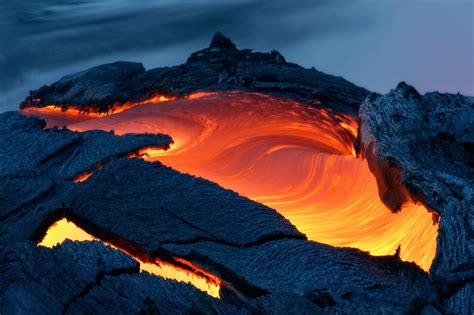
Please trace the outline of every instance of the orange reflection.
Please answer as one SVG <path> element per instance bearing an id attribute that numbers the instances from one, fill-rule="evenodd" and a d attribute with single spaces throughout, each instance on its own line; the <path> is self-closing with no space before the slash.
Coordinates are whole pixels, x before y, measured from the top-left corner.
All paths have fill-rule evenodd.
<path id="1" fill-rule="evenodd" d="M 124 250 L 105 242 L 106 245 L 122 251 L 139 262 L 141 271 L 145 271 L 164 278 L 192 284 L 200 290 L 206 292 L 211 296 L 219 299 L 220 279 L 187 261 L 182 259 L 176 258 L 179 263 L 187 262 L 185 264 L 189 269 L 185 269 L 157 259 L 153 262 L 145 262 L 134 256 Z M 86 241 L 99 240 L 86 232 L 73 223 L 64 218 L 50 226 L 43 239 L 38 245 L 50 248 L 62 243 L 67 239 L 75 241 Z"/>
<path id="2" fill-rule="evenodd" d="M 432 217 L 423 206 L 412 204 L 406 206 L 401 212 L 394 214 L 379 200 L 376 182 L 365 161 L 356 159 L 353 144 L 357 131 L 357 123 L 351 117 L 332 113 L 327 110 L 305 106 L 295 101 L 255 93 L 235 92 L 221 92 L 205 95 L 198 99 L 179 100 L 158 105 L 139 106 L 119 114 L 69 125 L 69 129 L 81 131 L 96 129 L 109 130 L 114 129 L 117 134 L 154 132 L 169 134 L 175 141 L 168 151 L 150 150 L 141 153 L 146 160 L 157 160 L 179 171 L 203 177 L 275 209 L 281 213 L 312 240 L 336 246 L 358 248 L 376 255 L 393 255 L 401 245 L 400 255 L 403 260 L 415 262 L 427 271 L 435 255 L 437 228 L 432 222 Z"/>

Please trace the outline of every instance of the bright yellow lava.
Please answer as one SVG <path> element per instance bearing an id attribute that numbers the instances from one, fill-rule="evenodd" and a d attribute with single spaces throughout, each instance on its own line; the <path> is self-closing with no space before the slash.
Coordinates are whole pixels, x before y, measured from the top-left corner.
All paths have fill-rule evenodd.
<path id="1" fill-rule="evenodd" d="M 110 244 L 103 242 L 106 245 L 122 251 L 139 262 L 141 271 L 145 271 L 157 276 L 167 279 L 170 279 L 191 284 L 201 291 L 205 292 L 211 296 L 216 298 L 220 297 L 219 293 L 220 289 L 220 279 L 217 277 L 209 274 L 209 279 L 195 274 L 188 270 L 174 266 L 174 265 L 157 260 L 155 263 L 144 262 L 137 258 L 132 256 L 125 251 Z M 62 243 L 67 239 L 79 242 L 86 241 L 101 240 L 94 237 L 83 230 L 73 223 L 64 218 L 51 225 L 42 241 L 38 245 L 51 248 Z M 198 270 L 202 273 L 204 271 Z"/>

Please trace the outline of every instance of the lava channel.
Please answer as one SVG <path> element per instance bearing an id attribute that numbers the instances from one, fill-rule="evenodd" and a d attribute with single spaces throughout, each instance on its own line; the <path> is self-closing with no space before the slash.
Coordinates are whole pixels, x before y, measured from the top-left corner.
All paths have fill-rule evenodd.
<path id="1" fill-rule="evenodd" d="M 98 111 L 97 107 L 93 105 L 85 105 L 79 109 L 73 106 L 66 104 L 51 104 L 41 107 L 34 107 L 30 106 L 21 109 L 23 114 L 45 118 L 46 123 L 46 127 L 60 127 L 79 122 L 115 114 L 125 111 L 137 106 L 151 104 L 155 104 L 170 101 L 177 99 L 176 97 L 168 96 L 160 94 L 155 94 L 141 101 L 130 101 L 123 103 L 114 103 L 107 111 L 103 112 Z M 212 92 L 197 92 L 192 94 L 184 96 L 183 99 L 187 99 L 191 100 L 212 94 Z M 41 99 L 36 99 L 34 103 L 41 102 Z"/>
<path id="2" fill-rule="evenodd" d="M 161 260 L 154 258 L 152 262 L 145 261 L 119 247 L 101 240 L 88 233 L 66 218 L 62 218 L 50 226 L 43 238 L 37 245 L 51 248 L 62 243 L 67 239 L 78 242 L 87 241 L 101 241 L 105 245 L 120 250 L 134 259 L 139 263 L 141 272 L 145 271 L 151 274 L 159 276 L 166 279 L 170 279 L 191 284 L 201 291 L 205 292 L 211 296 L 216 298 L 220 297 L 220 292 L 221 282 L 220 278 L 207 272 L 202 269 L 183 259 L 179 258 L 173 258 L 182 265 L 189 268 L 183 268 Z"/>
<path id="3" fill-rule="evenodd" d="M 401 260 L 415 262 L 427 272 L 436 253 L 437 226 L 433 222 L 432 215 L 421 205 L 409 203 L 399 213 L 393 213 L 380 201 L 375 177 L 371 173 L 365 160 L 356 158 L 353 144 L 357 133 L 357 122 L 349 116 L 333 113 L 328 110 L 302 104 L 294 100 L 279 98 L 268 95 L 235 91 L 215 93 L 201 97 L 135 107 L 117 114 L 67 125 L 69 129 L 80 131 L 99 129 L 108 131 L 113 129 L 117 134 L 134 133 L 166 133 L 174 139 L 174 143 L 168 151 L 150 150 L 141 153 L 147 161 L 159 161 L 179 171 L 202 177 L 277 210 L 312 240 L 340 247 L 352 247 L 366 251 L 373 255 L 394 255 L 399 247 Z"/>

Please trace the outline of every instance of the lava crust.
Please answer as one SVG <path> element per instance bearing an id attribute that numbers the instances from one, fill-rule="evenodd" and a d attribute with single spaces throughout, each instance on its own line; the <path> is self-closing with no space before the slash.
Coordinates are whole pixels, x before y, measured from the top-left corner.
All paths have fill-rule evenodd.
<path id="1" fill-rule="evenodd" d="M 362 104 L 359 111 L 361 121 L 360 136 L 362 154 L 367 157 L 371 169 L 378 178 L 379 190 L 385 203 L 396 211 L 406 200 L 415 200 L 424 204 L 433 212 L 435 218 L 440 220 L 437 249 L 437 254 L 430 271 L 431 276 L 445 299 L 446 312 L 456 314 L 474 314 L 474 215 L 473 211 L 474 163 L 474 98 L 451 94 L 442 94 L 437 92 L 421 95 L 412 87 L 402 82 L 396 88 L 386 95 L 370 94 Z M 392 174 L 388 179 L 385 174 Z"/>
<path id="2" fill-rule="evenodd" d="M 199 91 L 241 90 L 272 93 L 307 100 L 315 98 L 329 106 L 355 114 L 361 102 L 370 91 L 356 86 L 341 77 L 336 77 L 311 69 L 305 69 L 295 64 L 286 62 L 282 55 L 276 51 L 269 53 L 253 52 L 249 49 L 238 50 L 233 43 L 218 32 L 208 48 L 193 53 L 184 64 L 172 67 L 159 68 L 146 71 L 140 63 L 120 62 L 98 66 L 82 72 L 64 77 L 60 81 L 31 92 L 22 104 L 20 108 L 43 107 L 53 105 L 64 108 L 74 108 L 87 112 L 107 113 L 121 104 L 130 103 L 138 103 L 157 95 L 172 97 L 180 97 Z"/>

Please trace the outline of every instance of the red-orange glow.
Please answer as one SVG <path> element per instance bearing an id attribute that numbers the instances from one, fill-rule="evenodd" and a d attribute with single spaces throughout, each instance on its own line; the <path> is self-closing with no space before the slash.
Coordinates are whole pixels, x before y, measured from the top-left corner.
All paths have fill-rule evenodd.
<path id="1" fill-rule="evenodd" d="M 201 92 L 196 92 L 189 95 L 185 97 L 185 99 L 194 100 L 194 99 L 198 99 L 202 97 L 208 96 L 216 94 L 216 92 L 211 92 L 199 91 Z"/>
<path id="2" fill-rule="evenodd" d="M 107 112 L 98 112 L 96 107 L 92 106 L 86 106 L 82 109 L 77 109 L 79 108 L 59 105 L 49 105 L 42 107 L 29 107 L 22 109 L 22 113 L 27 115 L 38 116 L 46 119 L 48 127 L 56 126 L 61 127 L 68 124 L 111 115 L 124 111 L 139 105 L 152 104 L 173 100 L 176 98 L 157 94 L 143 100 L 134 102 L 118 103 L 114 104 Z M 41 99 L 34 99 L 35 102 Z"/>
<path id="3" fill-rule="evenodd" d="M 214 297 L 219 298 L 219 293 L 221 281 L 219 277 L 213 275 L 185 260 L 180 258 L 175 258 L 178 263 L 188 267 L 188 269 L 183 268 L 155 258 L 153 262 L 145 262 L 124 250 L 106 242 L 102 242 L 106 245 L 122 251 L 139 262 L 141 271 L 145 271 L 164 278 L 192 284 L 197 288 L 205 292 Z M 38 245 L 50 248 L 62 243 L 67 239 L 80 242 L 85 241 L 100 240 L 89 234 L 70 221 L 64 218 L 56 222 L 50 226 L 43 239 Z"/>
<path id="4" fill-rule="evenodd" d="M 143 158 L 149 156 L 150 152 L 160 152 L 168 149 L 168 147 L 154 146 L 146 146 L 148 147 L 143 147 L 129 154 L 128 155 L 129 158 Z"/>
<path id="5" fill-rule="evenodd" d="M 81 131 L 94 129 L 113 130 L 119 134 L 152 132 L 169 134 L 175 141 L 168 151 L 149 149 L 143 157 L 147 160 L 157 160 L 179 171 L 203 177 L 275 209 L 281 213 L 312 240 L 340 247 L 355 247 L 369 252 L 373 255 L 393 255 L 400 244 L 402 260 L 415 262 L 424 269 L 428 271 L 435 254 L 436 247 L 437 225 L 433 225 L 431 216 L 422 205 L 408 204 L 401 212 L 394 214 L 380 201 L 375 178 L 370 171 L 366 161 L 355 158 L 354 142 L 357 132 L 357 123 L 352 117 L 332 113 L 324 109 L 304 106 L 296 101 L 259 94 L 239 92 L 222 92 L 206 95 L 198 99 L 187 99 L 155 105 L 139 106 L 119 114 L 69 125 L 69 129 Z"/>
<path id="6" fill-rule="evenodd" d="M 77 183 L 83 182 L 93 175 L 93 172 L 85 172 L 87 173 L 83 173 L 77 176 L 72 180 Z"/>
<path id="7" fill-rule="evenodd" d="M 101 117 L 108 116 L 119 113 L 140 105 L 154 104 L 164 102 L 175 100 L 178 98 L 159 94 L 154 94 L 153 96 L 139 101 L 131 101 L 123 103 L 116 103 L 106 112 L 98 112 L 94 106 L 84 106 L 83 110 L 72 106 L 54 105 L 49 105 L 42 107 L 28 107 L 21 110 L 22 114 L 40 117 L 45 119 L 47 124 L 47 128 L 56 126 L 61 127 L 71 124 Z M 215 92 L 204 92 L 196 92 L 182 97 L 182 99 L 187 99 L 192 100 L 215 94 Z M 37 98 L 33 100 L 35 103 L 41 102 L 41 99 Z"/>

